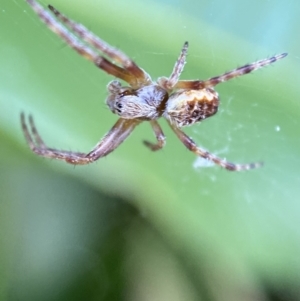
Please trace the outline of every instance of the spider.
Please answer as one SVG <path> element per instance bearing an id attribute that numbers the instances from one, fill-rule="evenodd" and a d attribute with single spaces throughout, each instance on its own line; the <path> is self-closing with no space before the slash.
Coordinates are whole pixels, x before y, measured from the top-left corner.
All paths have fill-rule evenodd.
<path id="1" fill-rule="evenodd" d="M 47 10 L 34 0 L 26 0 L 39 17 L 47 26 L 51 30 L 59 36 L 72 48 L 82 56 L 91 61 L 99 68 L 111 75 L 126 82 L 129 85 L 123 86 L 119 80 L 113 80 L 107 85 L 108 95 L 106 103 L 110 110 L 120 117 L 111 129 L 90 152 L 86 153 L 54 149 L 47 146 L 43 141 L 37 130 L 31 114 L 28 119 L 29 123 L 29 128 L 23 112 L 21 116 L 21 124 L 27 142 L 32 151 L 39 156 L 58 159 L 74 165 L 84 165 L 95 161 L 107 155 L 113 151 L 127 138 L 137 125 L 144 121 L 149 121 L 158 142 L 143 141 L 145 145 L 153 151 L 159 150 L 165 146 L 165 136 L 157 121 L 159 117 L 164 117 L 176 135 L 187 149 L 199 156 L 211 161 L 227 170 L 234 171 L 247 170 L 260 167 L 263 163 L 235 164 L 224 160 L 197 146 L 194 141 L 183 132 L 181 128 L 201 121 L 217 113 L 219 105 L 219 95 L 213 88 L 218 84 L 248 73 L 275 62 L 285 57 L 287 53 L 279 54 L 238 68 L 207 80 L 179 80 L 185 64 L 189 42 L 185 42 L 179 56 L 169 77 L 160 77 L 154 82 L 150 76 L 124 53 L 108 44 L 95 35 L 82 25 L 75 22 L 59 12 L 54 6 L 49 5 Z"/>

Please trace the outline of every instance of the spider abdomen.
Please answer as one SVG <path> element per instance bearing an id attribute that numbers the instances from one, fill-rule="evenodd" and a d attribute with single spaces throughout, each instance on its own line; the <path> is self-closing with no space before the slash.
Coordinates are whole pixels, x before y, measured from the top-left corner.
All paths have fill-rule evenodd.
<path id="1" fill-rule="evenodd" d="M 194 124 L 195 123 L 203 120 L 213 115 L 217 112 L 219 104 L 219 100 L 218 93 L 214 90 L 210 88 L 198 90 L 182 90 L 175 93 L 171 95 L 168 101 L 164 117 L 168 119 L 171 123 L 176 125 L 177 127 L 181 127 Z"/>

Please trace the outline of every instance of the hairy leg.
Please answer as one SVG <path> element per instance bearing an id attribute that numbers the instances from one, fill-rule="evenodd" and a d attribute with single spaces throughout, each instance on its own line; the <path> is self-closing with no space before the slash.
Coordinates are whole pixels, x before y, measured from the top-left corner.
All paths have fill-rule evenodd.
<path id="1" fill-rule="evenodd" d="M 51 14 L 38 3 L 34 0 L 26 0 L 27 2 L 37 14 L 40 18 L 47 26 L 49 29 L 59 36 L 72 48 L 78 53 L 82 56 L 91 61 L 98 67 L 106 72 L 127 82 L 131 85 L 136 86 L 137 84 L 137 80 L 133 74 L 126 70 L 112 63 L 105 58 L 101 56 L 96 52 L 92 48 L 88 47 L 81 42 L 79 40 L 76 36 L 65 27 L 56 20 Z"/>
<path id="2" fill-rule="evenodd" d="M 218 165 L 228 170 L 232 171 L 236 171 L 247 170 L 256 168 L 260 167 L 264 164 L 260 162 L 256 163 L 242 164 L 235 164 L 222 159 L 197 146 L 194 141 L 178 128 L 169 123 L 171 127 L 177 136 L 181 141 L 187 148 L 198 156 L 202 157 L 213 162 Z"/>
<path id="3" fill-rule="evenodd" d="M 197 90 L 215 86 L 218 84 L 249 73 L 258 69 L 269 65 L 287 56 L 287 53 L 281 53 L 283 54 L 276 55 L 272 57 L 268 58 L 249 64 L 240 67 L 236 69 L 230 71 L 218 76 L 210 78 L 210 79 L 202 81 L 203 80 L 186 80 L 178 81 L 176 85 L 175 84 L 175 89 L 192 89 Z"/>
<path id="4" fill-rule="evenodd" d="M 29 116 L 29 122 L 30 128 L 28 128 L 26 122 L 24 114 L 22 112 L 21 117 L 21 123 L 24 135 L 27 142 L 31 150 L 38 155 L 44 157 L 62 160 L 74 165 L 82 165 L 90 163 L 95 161 L 102 157 L 107 155 L 118 147 L 129 135 L 140 121 L 125 120 L 120 118 L 113 127 L 95 147 L 89 153 L 85 153 L 61 150 L 56 149 L 52 148 L 46 146 L 39 134 L 34 123 L 32 116 Z"/>
<path id="5" fill-rule="evenodd" d="M 151 120 L 150 123 L 155 134 L 156 140 L 157 138 L 157 143 L 153 143 L 145 140 L 142 142 L 153 151 L 155 151 L 159 150 L 164 147 L 165 143 L 165 136 L 160 126 L 156 120 Z"/>
<path id="6" fill-rule="evenodd" d="M 180 54 L 173 68 L 173 70 L 169 78 L 163 77 L 162 77 L 157 80 L 158 84 L 164 88 L 168 91 L 172 91 L 175 86 L 176 85 L 183 70 L 186 62 L 186 58 L 188 49 L 188 42 L 185 42 L 182 49 Z"/>

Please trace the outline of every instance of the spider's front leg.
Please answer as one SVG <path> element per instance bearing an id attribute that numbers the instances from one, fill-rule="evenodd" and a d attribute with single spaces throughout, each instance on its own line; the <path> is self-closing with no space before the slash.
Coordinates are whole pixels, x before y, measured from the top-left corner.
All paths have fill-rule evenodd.
<path id="1" fill-rule="evenodd" d="M 75 152 L 55 149 L 47 147 L 40 136 L 37 130 L 33 120 L 32 116 L 29 116 L 29 129 L 25 120 L 25 116 L 22 112 L 21 117 L 21 123 L 24 135 L 27 142 L 31 150 L 36 154 L 43 157 L 51 158 L 65 161 L 68 163 L 75 165 L 83 165 L 88 164 L 97 160 L 102 157 L 107 155 L 118 147 L 129 135 L 140 121 L 127 120 L 120 118 L 113 127 L 95 147 L 88 153 Z"/>
<path id="2" fill-rule="evenodd" d="M 50 7 L 51 10 L 58 19 L 57 19 L 35 0 L 26 0 L 42 21 L 46 24 L 49 29 L 59 36 L 73 49 L 79 54 L 95 64 L 99 68 L 110 74 L 127 82 L 133 86 L 138 86 L 143 83 L 149 83 L 149 76 L 131 60 L 126 55 L 107 44 L 90 32 L 82 25 L 78 24 L 64 16 L 51 6 Z M 92 48 L 89 44 L 92 44 L 96 49 L 100 50 L 109 57 L 124 65 L 127 68 L 120 67 L 107 59 Z M 83 43 L 77 36 L 77 35 L 83 39 L 86 43 Z M 70 29 L 59 22 L 58 20 L 70 27 Z"/>

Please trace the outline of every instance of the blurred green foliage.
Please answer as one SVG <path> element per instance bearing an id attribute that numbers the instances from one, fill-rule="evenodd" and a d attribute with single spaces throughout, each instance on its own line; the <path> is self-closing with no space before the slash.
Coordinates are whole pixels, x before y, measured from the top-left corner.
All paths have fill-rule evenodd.
<path id="1" fill-rule="evenodd" d="M 289 52 L 289 56 L 273 66 L 219 86 L 221 105 L 219 114 L 201 124 L 185 130 L 200 145 L 233 162 L 265 161 L 263 169 L 233 174 L 218 167 L 205 168 L 203 163 L 185 149 L 162 120 L 162 125 L 167 136 L 167 146 L 160 152 L 152 153 L 141 144 L 142 140 L 153 135 L 148 124 L 142 124 L 124 144 L 109 156 L 90 166 L 77 167 L 37 157 L 29 151 L 21 132 L 19 118 L 20 112 L 32 113 L 46 143 L 57 148 L 88 151 L 110 128 L 117 118 L 105 107 L 106 85 L 112 78 L 76 54 L 42 24 L 23 0 L 0 0 L 0 6 L 0 300 L 265 300 L 299 300 L 300 264 L 300 158 L 299 127 L 300 113 L 299 90 L 299 18 L 300 4 L 296 1 L 191 1 L 173 0 L 156 2 L 132 0 L 126 2 L 102 0 L 74 1 L 54 0 L 50 3 L 72 18 L 84 24 L 108 42 L 124 51 L 155 78 L 170 73 L 184 41 L 190 41 L 189 56 L 182 79 L 206 78 L 220 74 L 237 66 L 280 52 Z"/>

